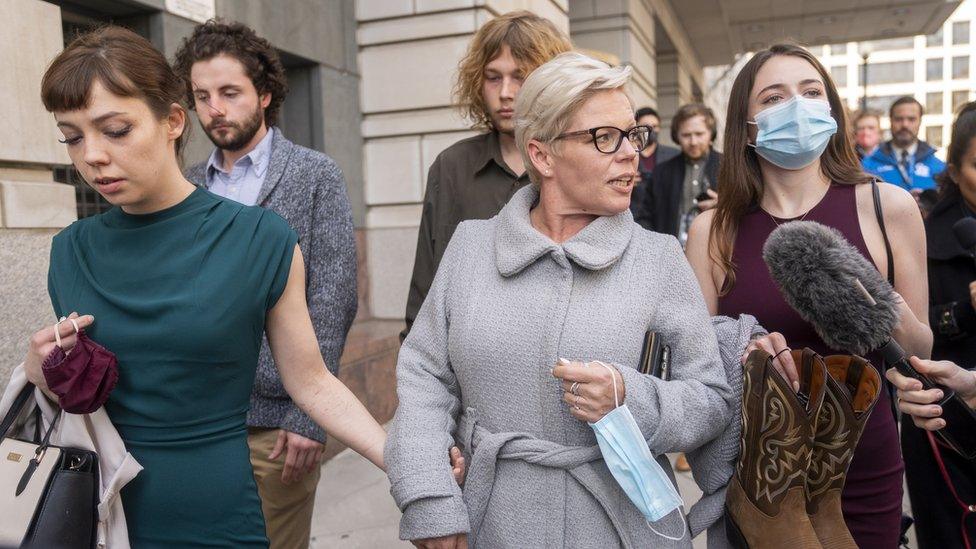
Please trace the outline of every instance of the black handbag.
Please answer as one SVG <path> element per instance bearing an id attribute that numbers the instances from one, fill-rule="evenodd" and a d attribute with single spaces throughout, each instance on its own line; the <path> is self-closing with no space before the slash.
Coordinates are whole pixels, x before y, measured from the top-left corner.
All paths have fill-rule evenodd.
<path id="1" fill-rule="evenodd" d="M 31 412 L 35 417 L 35 427 L 32 440 L 23 440 L 11 437 L 11 431 L 16 421 L 25 416 L 24 409 L 35 388 L 33 384 L 28 384 L 18 395 L 0 424 L 0 543 L 0 548 L 15 547 L 38 549 L 90 549 L 95 548 L 98 522 L 97 509 L 99 498 L 98 458 L 94 451 L 50 445 L 50 437 L 62 413 L 60 408 L 46 433 L 41 436 L 40 410 L 36 405 Z"/>

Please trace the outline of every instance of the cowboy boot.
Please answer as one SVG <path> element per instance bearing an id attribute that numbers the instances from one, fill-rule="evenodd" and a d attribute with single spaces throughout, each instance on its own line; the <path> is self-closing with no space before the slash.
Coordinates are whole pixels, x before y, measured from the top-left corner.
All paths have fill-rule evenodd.
<path id="1" fill-rule="evenodd" d="M 820 543 L 806 513 L 804 493 L 806 471 L 809 466 L 816 420 L 823 398 L 826 373 L 821 357 L 809 349 L 792 352 L 793 360 L 798 367 L 801 387 L 799 393 L 795 393 L 788 382 L 773 368 L 771 355 L 761 350 L 751 352 L 744 365 L 740 457 L 727 491 L 725 515 L 727 536 L 732 545 L 740 549 L 788 548 L 797 549 L 820 548 Z"/>
<path id="2" fill-rule="evenodd" d="M 845 483 L 847 471 L 867 420 L 880 394 L 881 380 L 878 371 L 863 358 L 851 355 L 832 355 L 824 358 L 827 370 L 826 390 L 817 425 L 811 462 L 806 485 L 806 509 L 819 540 L 824 548 L 857 548 L 844 520 L 841 508 L 841 493 Z"/>

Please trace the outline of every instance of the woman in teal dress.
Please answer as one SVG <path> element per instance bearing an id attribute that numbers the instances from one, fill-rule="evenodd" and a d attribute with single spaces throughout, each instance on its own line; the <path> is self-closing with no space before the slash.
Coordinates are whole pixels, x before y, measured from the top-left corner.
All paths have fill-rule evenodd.
<path id="1" fill-rule="evenodd" d="M 57 316 L 72 315 L 91 337 L 118 355 L 120 378 L 105 407 L 127 447 L 145 469 L 121 493 L 133 547 L 266 547 L 268 543 L 247 447 L 245 422 L 262 336 L 266 333 L 286 388 L 294 401 L 330 434 L 381 467 L 385 433 L 354 396 L 324 367 L 306 306 L 303 261 L 294 231 L 273 212 L 228 201 L 195 187 L 182 176 L 177 159 L 188 117 L 179 102 L 184 86 L 161 55 L 145 39 L 118 27 L 107 27 L 77 39 L 54 60 L 41 83 L 43 104 L 54 114 L 73 163 L 88 183 L 115 207 L 108 212 L 73 223 L 53 239 L 48 289 Z M 54 346 L 55 329 L 71 335 L 70 324 L 40 329 L 32 338 L 25 364 L 29 380 L 46 390 L 39 364 Z"/>

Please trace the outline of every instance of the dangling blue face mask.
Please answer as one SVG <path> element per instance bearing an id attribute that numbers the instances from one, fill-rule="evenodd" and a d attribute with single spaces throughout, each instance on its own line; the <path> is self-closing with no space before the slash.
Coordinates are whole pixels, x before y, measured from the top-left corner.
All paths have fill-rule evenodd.
<path id="1" fill-rule="evenodd" d="M 837 125 L 830 113 L 830 107 L 827 102 L 799 96 L 795 96 L 789 100 L 760 112 L 755 117 L 755 122 L 747 122 L 757 126 L 758 130 L 755 145 L 751 144 L 758 154 L 773 164 L 784 169 L 795 170 L 808 166 L 818 158 L 826 148 L 830 139 L 837 131 Z"/>
<path id="2" fill-rule="evenodd" d="M 606 465 L 619 485 L 648 522 L 648 526 L 658 535 L 674 541 L 683 540 L 686 530 L 683 514 L 681 515 L 683 530 L 680 536 L 672 537 L 657 531 L 650 524 L 681 508 L 683 503 L 670 479 L 651 454 L 646 441 L 628 407 L 619 403 L 615 382 L 613 386 L 616 408 L 597 422 L 588 424 L 593 428 Z M 614 369 L 605 363 L 594 361 L 610 371 L 612 377 L 617 375 Z"/>

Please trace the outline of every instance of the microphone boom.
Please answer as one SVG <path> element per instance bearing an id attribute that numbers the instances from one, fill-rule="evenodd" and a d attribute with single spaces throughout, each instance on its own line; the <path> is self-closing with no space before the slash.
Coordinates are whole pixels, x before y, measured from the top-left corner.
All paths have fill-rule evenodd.
<path id="1" fill-rule="evenodd" d="M 945 443 L 970 460 L 976 458 L 976 413 L 952 390 L 934 383 L 911 366 L 904 352 L 891 336 L 899 320 L 900 301 L 889 283 L 883 279 L 875 267 L 836 230 L 812 221 L 794 221 L 776 227 L 763 246 L 763 256 L 771 275 L 788 303 L 810 325 L 830 348 L 863 356 L 876 349 L 881 353 L 886 363 L 904 375 L 921 381 L 924 389 L 939 388 L 944 395 L 940 403 L 947 426 L 936 432 Z"/>

